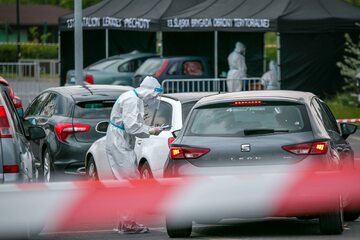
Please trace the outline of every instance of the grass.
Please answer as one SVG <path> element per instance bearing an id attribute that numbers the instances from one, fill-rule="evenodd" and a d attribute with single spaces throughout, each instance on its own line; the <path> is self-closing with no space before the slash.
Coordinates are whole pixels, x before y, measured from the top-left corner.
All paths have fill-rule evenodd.
<path id="1" fill-rule="evenodd" d="M 334 98 L 325 100 L 327 104 L 333 113 L 336 119 L 345 119 L 356 118 L 360 118 L 360 107 L 357 106 L 357 100 L 355 96 L 353 96 L 349 93 L 338 93 Z"/>

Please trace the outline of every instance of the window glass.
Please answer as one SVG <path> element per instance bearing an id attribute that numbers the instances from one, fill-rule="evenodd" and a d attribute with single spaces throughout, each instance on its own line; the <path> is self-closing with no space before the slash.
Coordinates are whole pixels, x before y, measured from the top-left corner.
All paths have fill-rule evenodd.
<path id="1" fill-rule="evenodd" d="M 183 73 L 184 75 L 195 76 L 199 76 L 203 75 L 203 67 L 201 62 L 199 61 L 185 61 L 183 64 Z"/>
<path id="2" fill-rule="evenodd" d="M 161 102 L 158 110 L 156 113 L 156 114 L 153 126 L 171 125 L 172 121 L 172 107 L 169 103 L 163 102 Z"/>
<path id="3" fill-rule="evenodd" d="M 167 73 L 169 75 L 176 75 L 177 73 L 178 63 L 174 63 L 169 69 Z"/>
<path id="4" fill-rule="evenodd" d="M 118 71 L 121 72 L 135 72 L 136 69 L 135 64 L 136 66 L 136 61 L 134 60 L 132 61 L 126 62 L 122 64 L 118 67 Z"/>
<path id="5" fill-rule="evenodd" d="M 182 119 L 183 123 L 184 123 L 190 111 L 197 101 L 193 101 L 191 102 L 183 103 L 182 106 Z"/>
<path id="6" fill-rule="evenodd" d="M 222 136 L 246 136 L 245 132 L 255 130 L 270 130 L 265 134 L 284 134 L 294 132 L 299 132 L 310 131 L 311 129 L 305 106 L 304 105 L 285 102 L 265 102 L 267 103 L 260 106 L 238 106 L 230 103 L 222 104 L 218 104 L 202 107 L 194 110 L 185 134 L 187 135 Z"/>
<path id="7" fill-rule="evenodd" d="M 121 60 L 122 59 L 108 59 L 110 60 L 106 60 L 99 63 L 95 63 L 95 64 L 88 67 L 89 70 L 103 70 L 108 68 L 115 64 L 117 62 Z"/>
<path id="8" fill-rule="evenodd" d="M 45 100 L 42 108 L 39 115 L 41 116 L 50 117 L 55 113 L 57 105 L 57 101 L 58 97 L 56 94 L 52 93 L 48 95 L 48 96 Z"/>
<path id="9" fill-rule="evenodd" d="M 136 75 L 153 75 L 158 72 L 163 64 L 164 60 L 162 59 L 148 59 L 139 67 L 135 74 Z"/>
<path id="10" fill-rule="evenodd" d="M 93 119 L 110 119 L 110 113 L 111 115 L 112 108 L 116 100 L 101 100 L 97 101 L 90 101 L 80 102 L 76 104 L 74 112 L 74 118 Z"/>
<path id="11" fill-rule="evenodd" d="M 331 112 L 331 111 L 325 103 L 318 99 L 317 100 L 321 108 L 321 112 L 323 116 L 323 120 L 327 130 L 330 130 L 336 132 L 340 134 L 340 132 L 335 118 Z"/>
<path id="12" fill-rule="evenodd" d="M 37 97 L 32 103 L 29 109 L 27 110 L 26 115 L 27 116 L 34 116 L 39 115 L 41 108 L 45 100 L 49 94 L 48 92 L 46 93 L 44 93 Z"/>
<path id="13" fill-rule="evenodd" d="M 6 105 L 7 111 L 9 114 L 13 123 L 14 123 L 15 132 L 19 133 L 20 134 L 24 135 L 23 127 L 22 127 L 20 119 L 18 117 L 17 112 L 14 106 L 13 105 L 12 101 L 6 93 L 4 93 L 3 97 Z"/>

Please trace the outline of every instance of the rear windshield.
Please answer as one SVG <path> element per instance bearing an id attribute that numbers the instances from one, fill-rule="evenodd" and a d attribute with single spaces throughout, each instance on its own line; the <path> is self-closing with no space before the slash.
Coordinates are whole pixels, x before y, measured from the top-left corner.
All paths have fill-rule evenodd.
<path id="1" fill-rule="evenodd" d="M 195 109 L 192 114 L 190 121 L 186 130 L 185 135 L 192 136 L 227 136 L 231 137 L 256 135 L 261 134 L 284 134 L 298 132 L 310 131 L 311 129 L 305 105 L 288 102 L 262 102 L 258 105 L 237 105 L 234 103 L 225 103 L 205 106 Z"/>
<path id="2" fill-rule="evenodd" d="M 74 112 L 74 118 L 93 119 L 110 119 L 110 116 L 112 108 L 116 100 L 102 100 L 100 101 L 92 101 L 80 102 L 76 104 Z"/>
<path id="3" fill-rule="evenodd" d="M 135 74 L 136 75 L 153 75 L 159 71 L 162 65 L 164 60 L 162 59 L 147 59 L 138 69 Z"/>

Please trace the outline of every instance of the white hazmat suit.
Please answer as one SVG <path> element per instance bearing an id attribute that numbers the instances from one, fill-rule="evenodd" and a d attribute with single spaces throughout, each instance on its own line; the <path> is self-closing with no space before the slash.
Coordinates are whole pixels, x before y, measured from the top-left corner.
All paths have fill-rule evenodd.
<path id="1" fill-rule="evenodd" d="M 242 89 L 242 81 L 241 79 L 248 77 L 246 76 L 247 68 L 245 60 L 245 52 L 246 48 L 245 47 L 241 42 L 237 42 L 234 51 L 229 54 L 228 58 L 229 70 L 227 76 L 227 83 L 228 91 L 230 92 L 234 92 L 241 91 Z"/>
<path id="2" fill-rule="evenodd" d="M 143 138 L 148 138 L 151 134 L 156 135 L 161 132 L 161 128 L 153 128 L 144 124 L 144 104 L 155 104 L 159 96 L 162 91 L 161 86 L 155 78 L 149 76 L 144 79 L 139 87 L 131 91 L 129 91 L 121 95 L 116 102 L 113 107 L 110 118 L 110 123 L 107 131 L 106 140 L 106 151 L 109 163 L 114 174 L 117 179 L 133 179 L 139 178 L 139 174 L 136 162 L 136 156 L 134 150 L 136 137 Z"/>
<path id="3" fill-rule="evenodd" d="M 279 84 L 277 67 L 274 61 L 270 61 L 269 64 L 269 71 L 263 74 L 261 81 L 263 85 L 266 90 L 279 90 L 280 88 L 280 84 Z"/>

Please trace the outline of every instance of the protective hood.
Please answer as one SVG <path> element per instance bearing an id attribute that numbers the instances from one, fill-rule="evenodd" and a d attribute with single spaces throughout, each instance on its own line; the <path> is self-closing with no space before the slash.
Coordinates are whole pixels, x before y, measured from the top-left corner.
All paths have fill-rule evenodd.
<path id="1" fill-rule="evenodd" d="M 144 100 L 144 104 L 148 104 L 152 102 L 152 100 L 154 100 L 163 92 L 160 84 L 156 78 L 150 76 L 146 76 L 140 85 L 140 87 L 136 88 L 135 92 L 136 91 L 140 99 Z"/>
<path id="2" fill-rule="evenodd" d="M 236 42 L 235 48 L 234 52 L 235 51 L 243 55 L 245 55 L 245 52 L 246 48 L 244 44 L 240 42 Z"/>

